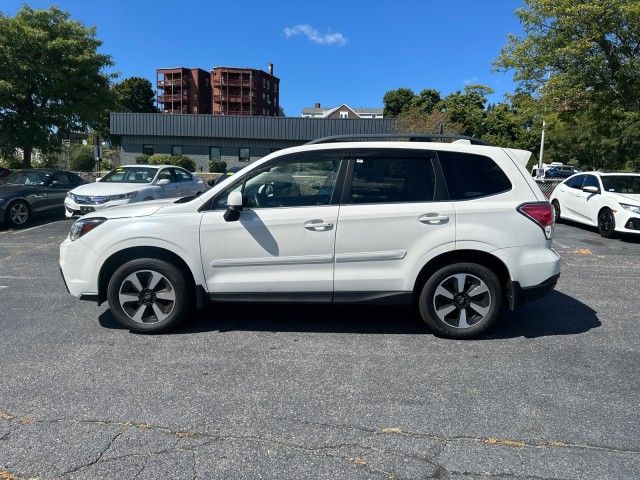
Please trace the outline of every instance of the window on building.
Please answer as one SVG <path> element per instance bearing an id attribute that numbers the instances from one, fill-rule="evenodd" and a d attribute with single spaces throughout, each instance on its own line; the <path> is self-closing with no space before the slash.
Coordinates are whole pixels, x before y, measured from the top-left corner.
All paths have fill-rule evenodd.
<path id="1" fill-rule="evenodd" d="M 143 145 L 142 149 L 142 153 L 145 155 L 146 155 L 150 156 L 154 154 L 154 149 L 153 145 L 145 144 L 147 145 Z"/>
<path id="2" fill-rule="evenodd" d="M 348 118 L 348 111 L 340 111 L 339 114 L 340 114 L 340 118 Z"/>
<path id="3" fill-rule="evenodd" d="M 176 156 L 182 155 L 183 153 L 183 149 L 181 145 L 172 145 L 171 150 L 171 155 Z"/>
<path id="4" fill-rule="evenodd" d="M 510 190 L 512 186 L 508 178 L 505 174 L 491 158 L 485 156 L 455 152 L 446 152 L 440 151 L 438 154 L 451 200 L 463 200 L 498 194 Z"/>
<path id="5" fill-rule="evenodd" d="M 220 147 L 209 147 L 209 160 L 212 161 L 220 161 L 221 159 L 221 151 Z"/>
<path id="6" fill-rule="evenodd" d="M 242 162 L 249 162 L 250 160 L 250 148 L 246 147 L 243 147 L 239 148 L 239 161 Z"/>
<path id="7" fill-rule="evenodd" d="M 386 152 L 354 152 L 355 161 L 350 198 L 352 204 L 415 202 L 428 202 L 433 201 L 436 190 L 436 180 L 429 152 L 422 151 L 414 153 L 406 151 L 390 150 Z"/>

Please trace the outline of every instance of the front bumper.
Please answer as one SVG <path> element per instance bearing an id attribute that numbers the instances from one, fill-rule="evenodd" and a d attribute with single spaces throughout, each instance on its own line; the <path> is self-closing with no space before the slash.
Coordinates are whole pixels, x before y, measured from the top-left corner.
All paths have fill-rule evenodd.
<path id="1" fill-rule="evenodd" d="M 614 215 L 616 226 L 615 230 L 619 232 L 640 234 L 640 216 L 636 213 L 623 209 L 621 209 L 616 211 Z"/>
<path id="2" fill-rule="evenodd" d="M 77 298 L 97 298 L 98 288 L 97 274 L 95 268 L 98 262 L 97 256 L 86 245 L 81 239 L 72 242 L 67 237 L 60 246 L 60 258 L 59 265 L 63 280 L 67 289 L 71 295 Z"/>
<path id="3" fill-rule="evenodd" d="M 68 218 L 77 217 L 107 208 L 124 205 L 130 203 L 131 199 L 114 200 L 99 204 L 79 204 L 67 197 L 64 202 L 65 208 L 65 216 Z"/>

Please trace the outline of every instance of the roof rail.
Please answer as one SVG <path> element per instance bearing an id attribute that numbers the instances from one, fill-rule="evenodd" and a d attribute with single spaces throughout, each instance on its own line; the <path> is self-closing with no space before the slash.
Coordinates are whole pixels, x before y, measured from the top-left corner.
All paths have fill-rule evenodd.
<path id="1" fill-rule="evenodd" d="M 364 141 L 381 139 L 385 140 L 392 139 L 407 139 L 411 142 L 443 142 L 447 140 L 453 141 L 460 140 L 465 140 L 472 144 L 477 145 L 491 146 L 492 145 L 477 138 L 463 135 L 453 134 L 433 134 L 411 133 L 396 133 L 392 134 L 358 134 L 338 135 L 328 136 L 316 139 L 306 143 L 307 145 L 338 142 L 352 142 L 364 139 Z"/>

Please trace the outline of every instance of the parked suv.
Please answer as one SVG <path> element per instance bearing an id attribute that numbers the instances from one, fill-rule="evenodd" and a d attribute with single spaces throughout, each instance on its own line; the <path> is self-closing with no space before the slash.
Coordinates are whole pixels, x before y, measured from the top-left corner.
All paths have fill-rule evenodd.
<path id="1" fill-rule="evenodd" d="M 525 168 L 530 152 L 460 142 L 448 143 L 380 141 L 325 143 L 280 150 L 249 166 L 198 197 L 181 201 L 153 201 L 95 212 L 76 221 L 60 249 L 60 266 L 69 292 L 78 298 L 109 303 L 114 316 L 125 326 L 137 332 L 165 332 L 180 323 L 192 307 L 201 307 L 210 302 L 275 302 L 416 304 L 423 320 L 439 335 L 454 338 L 475 338 L 491 326 L 503 305 L 513 310 L 525 301 L 542 296 L 554 288 L 560 271 L 560 259 L 551 246 L 553 210 Z"/>

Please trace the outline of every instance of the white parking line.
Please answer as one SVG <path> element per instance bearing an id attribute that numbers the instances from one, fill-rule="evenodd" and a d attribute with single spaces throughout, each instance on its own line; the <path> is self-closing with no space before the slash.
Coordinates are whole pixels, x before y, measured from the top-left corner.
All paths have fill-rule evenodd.
<path id="1" fill-rule="evenodd" d="M 9 287 L 8 286 L 4 286 L 0 285 L 0 289 L 4 289 Z"/>
<path id="2" fill-rule="evenodd" d="M 33 230 L 58 223 L 64 222 L 67 220 L 58 220 L 60 221 L 51 222 L 40 225 L 39 225 L 25 229 L 17 230 L 10 233 L 13 235 L 15 235 Z"/>

